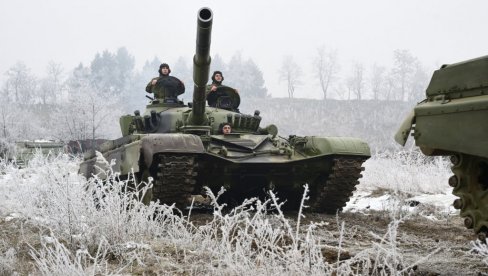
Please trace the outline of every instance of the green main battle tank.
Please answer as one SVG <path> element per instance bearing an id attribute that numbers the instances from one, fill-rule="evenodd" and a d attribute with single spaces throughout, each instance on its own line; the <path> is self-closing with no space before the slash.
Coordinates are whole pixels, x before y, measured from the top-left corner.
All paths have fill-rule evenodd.
<path id="1" fill-rule="evenodd" d="M 288 200 L 284 207 L 296 208 L 301 198 L 304 183 L 308 183 L 310 188 L 310 200 L 308 204 L 313 211 L 334 213 L 346 204 L 361 176 L 362 164 L 370 155 L 368 144 L 359 139 L 343 137 L 290 136 L 286 138 L 278 136 L 276 126 L 260 127 L 260 111 L 255 111 L 253 115 L 242 114 L 238 111 L 240 97 L 236 90 L 222 85 L 206 97 L 206 86 L 209 79 L 212 11 L 206 7 L 198 11 L 196 49 L 193 61 L 193 102 L 186 105 L 177 98 L 181 91 L 178 79 L 168 79 L 155 83 L 156 99 L 152 100 L 142 115 L 137 111 L 132 115 L 123 116 L 120 120 L 123 137 L 101 145 L 101 152 L 107 160 L 116 159 L 114 170 L 124 176 L 133 170 L 138 180 L 145 181 L 153 177 L 152 200 L 183 207 L 187 206 L 193 195 L 201 195 L 204 185 L 216 192 L 223 186 L 227 191 L 222 199 L 229 203 L 238 202 L 246 197 L 261 196 L 268 190 L 274 189 L 280 198 Z M 80 172 L 88 177 L 104 170 L 97 163 L 94 152 L 85 154 L 85 161 L 81 164 Z M 222 134 L 223 123 L 231 123 L 232 129 L 231 134 Z M 210 106 L 206 106 L 207 99 Z"/>
<path id="2" fill-rule="evenodd" d="M 443 65 L 440 69 L 435 71 L 426 92 L 427 99 L 419 103 L 406 119 L 394 139 L 403 146 L 406 142 L 411 131 L 416 143 L 424 154 L 431 156 L 440 155 L 451 156 L 453 176 L 449 178 L 449 185 L 453 187 L 453 194 L 459 197 L 453 204 L 455 208 L 460 209 L 466 227 L 472 229 L 478 233 L 488 233 L 488 227 L 488 70 L 488 56 L 448 65 Z"/>

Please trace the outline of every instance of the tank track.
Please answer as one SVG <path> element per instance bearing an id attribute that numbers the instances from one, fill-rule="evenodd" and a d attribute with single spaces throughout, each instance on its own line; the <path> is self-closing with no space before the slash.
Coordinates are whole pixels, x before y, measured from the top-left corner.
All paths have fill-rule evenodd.
<path id="1" fill-rule="evenodd" d="M 364 169 L 361 164 L 366 160 L 366 158 L 358 157 L 339 157 L 334 159 L 334 164 L 330 174 L 321 176 L 315 180 L 314 186 L 316 187 L 315 194 L 311 193 L 311 202 L 310 206 L 312 211 L 331 214 L 335 214 L 337 211 L 341 211 L 348 201 L 356 189 L 356 185 L 359 183 L 358 179 L 362 177 L 361 173 Z"/>
<path id="2" fill-rule="evenodd" d="M 456 209 L 460 209 L 460 214 L 464 219 L 464 223 L 467 228 L 471 229 L 480 234 L 480 239 L 485 240 L 488 233 L 488 158 L 484 158 L 465 154 L 458 154 L 451 156 L 452 167 L 451 169 L 454 175 L 449 178 L 449 185 L 454 188 L 452 193 L 460 198 L 453 201 L 453 205 Z"/>
<path id="3" fill-rule="evenodd" d="M 196 178 L 197 172 L 195 171 L 197 164 L 193 156 L 189 155 L 165 154 L 160 154 L 157 158 L 158 162 L 155 179 L 153 187 L 153 200 L 158 200 L 162 203 L 169 205 L 175 203 L 176 207 L 182 209 L 188 205 L 191 195 L 195 188 Z"/>

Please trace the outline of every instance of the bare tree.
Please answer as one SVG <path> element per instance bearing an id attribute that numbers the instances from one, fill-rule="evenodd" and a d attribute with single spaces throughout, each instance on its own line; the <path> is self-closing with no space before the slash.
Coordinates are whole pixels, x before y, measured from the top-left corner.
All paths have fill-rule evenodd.
<path id="1" fill-rule="evenodd" d="M 119 135 L 119 128 L 116 123 L 120 115 L 122 115 L 122 111 L 113 94 L 102 93 L 93 89 L 87 82 L 82 87 L 71 88 L 69 102 L 64 104 L 54 113 L 53 118 L 55 122 L 55 128 L 58 138 L 62 140 L 92 140 L 92 142 L 100 138 L 112 138 Z"/>
<path id="2" fill-rule="evenodd" d="M 355 62 L 352 69 L 352 73 L 348 79 L 347 81 L 349 90 L 355 95 L 357 100 L 361 100 L 363 95 L 362 96 L 364 85 L 364 66 L 363 64 L 359 62 Z"/>
<path id="3" fill-rule="evenodd" d="M 62 77 L 63 69 L 61 64 L 50 61 L 47 67 L 47 76 L 41 81 L 39 91 L 39 95 L 42 104 L 55 103 L 57 98 L 59 97 L 62 91 Z"/>
<path id="4" fill-rule="evenodd" d="M 0 92 L 1 99 L 5 102 L 9 102 L 11 101 L 10 92 L 11 91 L 10 84 L 7 80 L 5 83 L 4 81 L 2 88 Z"/>
<path id="5" fill-rule="evenodd" d="M 350 98 L 350 91 L 348 81 L 347 79 L 344 81 L 339 82 L 336 88 L 332 91 L 330 92 L 334 92 L 334 93 L 336 97 L 337 98 L 341 100 L 348 100 L 346 99 Z"/>
<path id="6" fill-rule="evenodd" d="M 31 108 L 25 108 L 30 106 L 7 101 L 5 98 L 0 98 L 0 140 L 12 142 L 16 140 L 34 139 L 38 139 L 41 137 L 48 137 L 50 130 L 43 127 L 43 120 L 37 111 Z"/>
<path id="7" fill-rule="evenodd" d="M 383 97 L 386 101 L 394 100 L 395 98 L 395 92 L 397 89 L 397 85 L 395 73 L 394 73 L 392 69 L 386 76 L 385 81 L 385 89 Z"/>
<path id="8" fill-rule="evenodd" d="M 346 81 L 347 93 L 347 100 L 351 100 L 351 94 L 354 92 L 352 92 L 354 89 L 354 80 L 351 76 L 347 78 L 346 77 L 345 83 Z"/>
<path id="9" fill-rule="evenodd" d="M 373 99 L 375 100 L 379 100 L 380 96 L 382 90 L 384 85 L 385 79 L 384 72 L 385 74 L 386 69 L 385 67 L 374 64 L 372 67 L 371 73 L 371 77 L 370 81 L 372 94 L 373 94 Z"/>
<path id="10" fill-rule="evenodd" d="M 0 119 L 1 137 L 7 141 L 10 135 L 9 124 L 12 120 L 12 116 L 14 115 L 11 109 L 12 105 L 9 102 L 5 101 L 5 97 L 0 100 Z"/>
<path id="11" fill-rule="evenodd" d="M 30 69 L 22 62 L 18 61 L 14 66 L 10 67 L 6 73 L 8 85 L 7 86 L 9 90 L 7 94 L 13 94 L 13 101 L 17 102 L 29 102 L 33 99 L 36 92 L 36 80 L 34 76 L 30 73 Z"/>
<path id="12" fill-rule="evenodd" d="M 426 96 L 424 94 L 427 87 L 429 80 L 429 76 L 424 68 L 421 63 L 417 61 L 415 64 L 415 68 L 411 78 L 410 86 L 409 84 L 410 89 L 408 97 L 409 102 L 410 101 L 416 101 L 420 100 Z"/>
<path id="13" fill-rule="evenodd" d="M 313 62 L 313 66 L 317 77 L 321 86 L 321 89 L 323 93 L 324 99 L 325 101 L 327 98 L 327 94 L 329 87 L 334 80 L 339 70 L 339 66 L 337 62 L 337 50 L 326 51 L 325 45 L 317 49 L 317 53 Z"/>
<path id="14" fill-rule="evenodd" d="M 408 50 L 394 50 L 394 71 L 400 83 L 400 100 L 404 101 L 407 94 L 407 86 L 410 78 L 415 69 L 415 64 L 417 60 Z"/>
<path id="15" fill-rule="evenodd" d="M 287 85 L 287 89 L 289 98 L 294 98 L 294 94 L 296 87 L 302 84 L 301 79 L 303 74 L 301 69 L 294 61 L 292 56 L 285 56 L 283 60 L 282 66 L 279 72 L 280 81 L 286 81 Z"/>

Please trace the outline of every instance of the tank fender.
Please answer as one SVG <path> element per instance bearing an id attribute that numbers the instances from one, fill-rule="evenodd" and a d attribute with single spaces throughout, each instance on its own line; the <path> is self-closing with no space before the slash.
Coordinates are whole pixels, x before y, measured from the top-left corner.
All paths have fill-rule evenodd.
<path id="1" fill-rule="evenodd" d="M 141 139 L 141 150 L 146 166 L 150 167 L 153 161 L 154 154 L 161 153 L 171 152 L 172 153 L 204 153 L 204 148 L 203 144 L 201 140 L 198 136 L 190 134 L 178 134 L 153 134 L 146 136 Z"/>
<path id="2" fill-rule="evenodd" d="M 140 147 L 141 141 L 136 141 L 131 143 L 123 145 L 107 151 L 102 153 L 104 157 L 110 164 L 111 160 L 115 160 L 115 163 L 112 167 L 113 172 L 122 174 L 123 175 L 129 174 L 131 172 L 139 172 Z M 81 163 L 80 166 L 79 173 L 83 175 L 87 178 L 91 177 L 93 175 L 98 175 L 101 179 L 105 179 L 106 175 L 105 173 L 109 168 L 106 164 L 101 162 L 97 162 L 97 158 L 94 152 L 91 158 Z"/>
<path id="3" fill-rule="evenodd" d="M 355 155 L 364 156 L 371 156 L 370 148 L 367 143 L 362 140 L 357 138 L 347 137 L 324 137 L 308 136 L 304 138 L 308 139 L 303 148 L 306 154 L 312 156 L 322 155 L 337 154 Z"/>
<path id="4" fill-rule="evenodd" d="M 405 145 L 408 139 L 410 133 L 412 129 L 412 125 L 414 124 L 415 120 L 415 114 L 413 109 L 407 116 L 403 122 L 402 123 L 399 129 L 396 133 L 394 137 L 395 141 L 399 144 L 403 146 Z"/>

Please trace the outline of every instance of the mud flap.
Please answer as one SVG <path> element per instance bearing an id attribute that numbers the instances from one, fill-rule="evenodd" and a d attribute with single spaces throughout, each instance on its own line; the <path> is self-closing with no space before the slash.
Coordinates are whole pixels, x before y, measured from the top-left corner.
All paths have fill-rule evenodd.
<path id="1" fill-rule="evenodd" d="M 115 145 L 107 149 L 101 149 L 103 156 L 110 165 L 111 160 L 116 160 L 112 168 L 113 172 L 118 173 L 122 175 L 126 175 L 132 172 L 139 172 L 140 146 L 140 141 L 135 141 L 127 144 L 123 144 L 119 146 Z M 111 168 L 104 162 L 97 162 L 97 158 L 95 152 L 89 154 L 91 158 L 87 159 L 83 162 L 80 165 L 79 173 L 83 175 L 87 178 L 91 177 L 92 175 L 96 175 L 104 180 L 107 176 L 105 172 Z M 113 140 L 109 142 L 113 144 Z"/>
<path id="2" fill-rule="evenodd" d="M 403 146 L 406 144 L 407 140 L 412 128 L 412 126 L 415 120 L 415 114 L 413 109 L 407 116 L 405 120 L 402 123 L 399 129 L 395 135 L 394 138 L 397 143 Z"/>
<path id="3" fill-rule="evenodd" d="M 190 134 L 152 134 L 146 136 L 141 139 L 141 152 L 143 153 L 144 161 L 147 167 L 150 167 L 153 161 L 153 156 L 158 153 L 204 153 L 204 148 L 203 144 L 201 140 L 198 136 Z"/>

